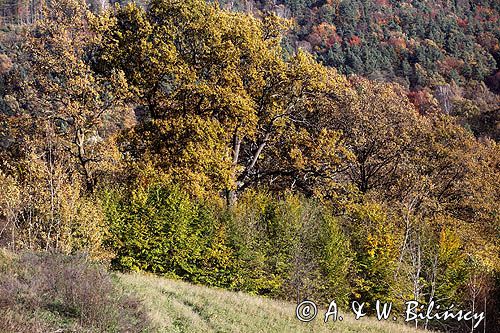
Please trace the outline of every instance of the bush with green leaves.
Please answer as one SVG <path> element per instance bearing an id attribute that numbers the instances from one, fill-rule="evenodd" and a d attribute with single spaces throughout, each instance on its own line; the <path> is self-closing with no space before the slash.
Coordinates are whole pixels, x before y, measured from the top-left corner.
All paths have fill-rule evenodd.
<path id="1" fill-rule="evenodd" d="M 356 250 L 353 265 L 354 274 L 352 276 L 353 283 L 351 297 L 366 303 L 366 310 L 373 311 L 376 301 L 387 302 L 398 302 L 398 297 L 405 286 L 400 285 L 401 279 L 397 278 L 397 272 L 399 251 L 398 246 L 400 233 L 394 222 L 380 205 L 369 203 L 355 204 L 348 208 L 342 222 L 352 245 Z"/>
<path id="2" fill-rule="evenodd" d="M 107 247 L 117 255 L 112 262 L 115 268 L 127 271 L 146 271 L 208 285 L 229 287 L 231 283 L 232 252 L 226 243 L 226 230 L 217 217 L 217 207 L 193 201 L 184 193 L 177 188 L 163 185 L 156 185 L 148 187 L 140 187 L 128 193 L 108 192 L 104 195 L 104 205 L 110 230 L 110 236 L 107 241 Z"/>
<path id="3" fill-rule="evenodd" d="M 231 229 L 232 243 L 238 259 L 239 281 L 243 289 L 254 293 L 289 299 L 313 298 L 319 300 L 328 300 L 334 297 L 340 301 L 347 301 L 349 286 L 348 276 L 350 271 L 352 255 L 348 241 L 338 226 L 337 222 L 324 206 L 313 200 L 290 194 L 278 199 L 266 193 L 249 192 L 241 198 L 236 206 L 231 209 Z"/>

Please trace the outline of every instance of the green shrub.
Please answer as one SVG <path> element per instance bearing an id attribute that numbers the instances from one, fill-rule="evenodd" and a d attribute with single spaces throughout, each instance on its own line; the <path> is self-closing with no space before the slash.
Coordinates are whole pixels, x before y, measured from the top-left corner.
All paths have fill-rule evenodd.
<path id="1" fill-rule="evenodd" d="M 214 207 L 193 201 L 177 188 L 163 185 L 158 185 L 147 188 L 140 188 L 133 190 L 130 196 L 111 191 L 104 196 L 104 204 L 111 234 L 107 242 L 108 248 L 117 254 L 113 262 L 114 267 L 121 270 L 146 271 L 184 279 L 197 283 L 229 287 L 231 283 L 232 252 L 226 244 L 226 230 L 217 217 Z"/>
<path id="2" fill-rule="evenodd" d="M 380 205 L 367 203 L 350 207 L 344 218 L 344 223 L 353 247 L 357 250 L 354 262 L 355 275 L 353 275 L 353 281 L 352 298 L 366 302 L 366 310 L 373 311 L 377 299 L 383 302 L 394 302 L 398 293 L 394 274 L 397 268 L 399 252 L 398 245 L 398 230 Z"/>
<path id="3" fill-rule="evenodd" d="M 326 301 L 335 297 L 339 302 L 347 301 L 349 286 L 348 276 L 351 263 L 351 253 L 348 240 L 344 236 L 334 218 L 328 213 L 327 209 L 316 201 L 293 195 L 286 195 L 280 199 L 264 193 L 256 193 L 248 192 L 232 210 L 232 244 L 237 254 L 239 268 L 238 275 L 241 289 L 255 293 L 288 299 L 303 298 L 307 297 Z"/>

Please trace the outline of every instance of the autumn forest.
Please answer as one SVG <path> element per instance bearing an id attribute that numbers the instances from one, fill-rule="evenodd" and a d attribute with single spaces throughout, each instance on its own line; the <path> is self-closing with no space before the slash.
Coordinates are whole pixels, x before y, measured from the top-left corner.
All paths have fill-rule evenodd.
<path id="1" fill-rule="evenodd" d="M 307 298 L 326 304 L 331 298 L 344 305 L 353 300 L 364 301 L 371 315 L 377 300 L 392 302 L 399 311 L 407 300 L 485 311 L 489 319 L 476 330 L 494 333 L 500 323 L 500 9 L 499 1 L 437 0 L 328 0 L 240 1 L 160 0 L 120 2 L 69 0 L 0 0 L 0 246 L 16 254 L 25 251 L 73 254 L 82 252 L 120 272 L 141 271 L 195 283 L 295 302 Z M 449 332 L 470 332 L 472 323 L 423 320 L 410 325 Z"/>

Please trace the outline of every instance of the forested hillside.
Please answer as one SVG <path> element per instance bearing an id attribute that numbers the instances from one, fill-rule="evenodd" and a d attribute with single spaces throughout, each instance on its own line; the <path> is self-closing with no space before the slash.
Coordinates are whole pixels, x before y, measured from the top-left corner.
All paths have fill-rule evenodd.
<path id="1" fill-rule="evenodd" d="M 461 86 L 472 80 L 485 81 L 494 92 L 499 92 L 500 86 L 500 13 L 500 3 L 495 0 L 472 1 L 468 0 L 407 1 L 373 0 L 220 0 L 222 8 L 259 14 L 272 12 L 294 21 L 293 33 L 289 35 L 291 47 L 302 47 L 317 54 L 322 63 L 336 68 L 345 74 L 357 74 L 379 79 L 392 80 L 397 79 L 415 89 L 432 86 L 454 81 Z M 0 6 L 4 22 L 31 22 L 39 16 L 39 0 L 1 0 Z M 118 1 L 89 0 L 92 9 L 99 11 Z"/>
<path id="2" fill-rule="evenodd" d="M 459 117 L 463 125 L 479 136 L 488 136 L 498 141 L 500 136 L 500 3 L 495 0 L 439 0 L 435 1 L 419 0 L 398 1 L 384 0 L 218 0 L 213 2 L 218 3 L 223 9 L 248 13 L 261 18 L 271 12 L 290 21 L 291 25 L 284 41 L 285 48 L 293 52 L 301 48 L 313 53 L 321 63 L 337 69 L 340 73 L 361 75 L 371 79 L 396 82 L 410 89 L 409 98 L 422 112 L 426 112 L 429 104 L 436 100 L 443 112 Z M 0 0 L 0 23 L 30 23 L 40 16 L 40 0 Z M 126 4 L 128 0 L 86 0 L 92 10 L 97 13 L 115 3 Z M 148 1 L 137 0 L 143 7 Z"/>
<path id="3" fill-rule="evenodd" d="M 259 16 L 268 11 L 293 20 L 293 29 L 288 35 L 287 47 L 292 49 L 303 48 L 315 54 L 320 61 L 326 65 L 337 68 L 341 73 L 362 75 L 372 79 L 397 82 L 411 89 L 411 100 L 423 110 L 431 95 L 436 98 L 444 112 L 458 116 L 478 135 L 488 135 L 499 140 L 500 100 L 496 94 L 500 93 L 500 2 L 495 0 L 475 1 L 461 0 L 413 1 L 367 0 L 254 0 L 222 0 L 223 5 L 227 8 L 249 12 Z"/>
<path id="4" fill-rule="evenodd" d="M 487 313 L 487 320 L 476 329 L 492 332 L 499 329 L 500 259 L 500 147 L 498 143 L 498 99 L 494 85 L 498 60 L 498 9 L 494 2 L 466 7 L 466 3 L 448 3 L 449 9 L 436 7 L 441 3 L 369 2 L 258 4 L 248 2 L 243 13 L 236 4 L 215 4 L 201 0 L 152 0 L 147 3 L 110 4 L 77 0 L 15 2 L 2 0 L 2 25 L 0 31 L 0 245 L 15 253 L 24 251 L 70 253 L 83 252 L 119 271 L 144 271 L 186 281 L 290 301 L 312 299 L 323 305 L 334 299 L 343 307 L 353 300 L 366 303 L 367 314 L 374 314 L 376 301 L 391 302 L 399 315 L 408 300 Z M 426 318 L 409 324 L 453 332 L 469 332 L 478 322 Z M 0 311 L 31 311 L 29 305 L 0 304 Z M 292 21 L 262 10 L 268 8 Z M 458 63 L 455 71 L 444 67 Z M 455 22 L 468 16 L 468 22 Z"/>
<path id="5" fill-rule="evenodd" d="M 453 80 L 460 85 L 470 80 L 482 81 L 498 72 L 498 61 L 500 57 L 499 40 L 500 4 L 496 1 L 449 1 L 445 0 L 431 1 L 348 0 L 344 1 L 332 0 L 326 1 L 287 0 L 283 1 L 255 1 L 256 8 L 276 10 L 284 16 L 293 18 L 296 23 L 295 35 L 297 40 L 306 42 L 303 46 L 317 53 L 325 64 L 338 68 L 345 74 L 353 73 L 387 79 L 404 78 L 411 87 L 424 87 Z M 237 7 L 238 1 L 227 1 Z"/>

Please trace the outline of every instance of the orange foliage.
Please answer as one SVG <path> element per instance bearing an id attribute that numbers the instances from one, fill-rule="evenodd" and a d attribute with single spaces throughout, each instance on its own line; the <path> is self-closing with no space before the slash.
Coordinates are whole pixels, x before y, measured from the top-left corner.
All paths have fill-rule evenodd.
<path id="1" fill-rule="evenodd" d="M 476 12 L 475 19 L 476 20 L 480 22 L 491 22 L 495 23 L 498 21 L 498 17 L 495 13 L 495 11 L 491 8 L 478 5 L 476 8 Z"/>
<path id="2" fill-rule="evenodd" d="M 407 45 L 406 44 L 406 40 L 402 37 L 391 37 L 388 42 L 389 44 L 398 49 L 406 49 Z"/>
<path id="3" fill-rule="evenodd" d="M 468 19 L 465 19 L 457 18 L 457 20 L 456 20 L 458 25 L 463 28 L 467 27 L 469 23 Z"/>
<path id="4" fill-rule="evenodd" d="M 382 6 L 389 7 L 390 5 L 389 1 L 387 0 L 377 0 L 375 1 L 377 5 Z"/>
<path id="5" fill-rule="evenodd" d="M 435 112 L 437 109 L 437 105 L 435 100 L 432 94 L 427 87 L 425 89 L 414 91 L 409 92 L 408 97 L 411 103 L 415 105 L 416 109 L 418 110 L 420 114 L 427 114 Z"/>
<path id="6" fill-rule="evenodd" d="M 314 46 L 318 46 L 323 43 L 328 47 L 330 47 L 337 43 L 341 43 L 341 38 L 336 32 L 336 26 L 324 22 L 314 27 L 313 26 L 312 30 L 307 39 Z"/>
<path id="7" fill-rule="evenodd" d="M 441 71 L 446 72 L 448 72 L 454 69 L 458 71 L 463 67 L 464 63 L 463 61 L 454 57 L 448 56 L 446 56 L 443 60 L 439 61 L 439 66 Z"/>
<path id="8" fill-rule="evenodd" d="M 348 42 L 350 46 L 357 46 L 361 44 L 361 38 L 358 36 L 354 36 L 350 38 Z"/>
<path id="9" fill-rule="evenodd" d="M 7 73 L 11 68 L 12 66 L 12 62 L 9 57 L 4 54 L 0 54 L 0 75 Z"/>
<path id="10" fill-rule="evenodd" d="M 388 20 L 384 14 L 380 12 L 376 12 L 378 13 L 373 14 L 373 17 L 377 24 L 377 25 L 382 26 L 387 25 L 388 21 Z"/>

